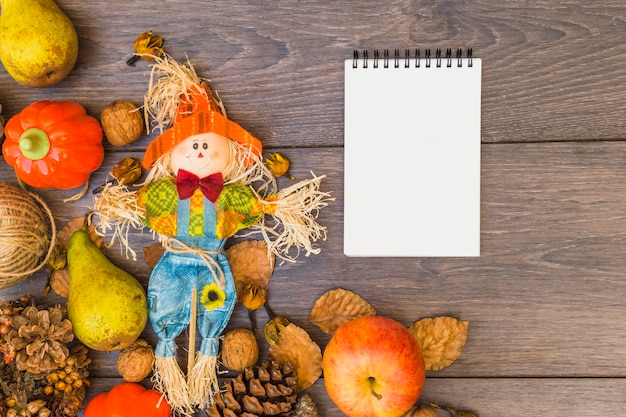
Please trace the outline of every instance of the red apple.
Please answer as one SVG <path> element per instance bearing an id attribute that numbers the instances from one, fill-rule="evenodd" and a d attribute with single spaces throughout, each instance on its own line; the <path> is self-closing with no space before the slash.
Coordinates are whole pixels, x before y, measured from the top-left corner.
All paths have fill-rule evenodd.
<path id="1" fill-rule="evenodd" d="M 425 381 L 425 368 L 423 356 L 419 344 L 405 326 L 390 318 L 375 315 L 357 318 L 342 325 L 336 330 L 325 349 L 323 357 L 323 368 L 326 391 L 331 399 L 340 410 L 349 417 L 398 417 L 410 409 L 419 398 Z"/>

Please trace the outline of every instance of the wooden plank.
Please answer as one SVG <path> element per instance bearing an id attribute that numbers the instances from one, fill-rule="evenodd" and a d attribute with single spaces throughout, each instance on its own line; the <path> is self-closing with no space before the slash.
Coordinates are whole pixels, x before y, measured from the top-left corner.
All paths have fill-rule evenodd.
<path id="1" fill-rule="evenodd" d="M 620 415 L 626 408 L 626 401 L 624 397 L 624 378 L 611 378 L 607 379 L 597 378 L 480 378 L 427 378 L 419 403 L 428 404 L 432 402 L 452 407 L 459 411 L 463 410 L 476 412 L 480 417 L 498 417 L 511 415 L 528 417 L 540 415 L 548 417 L 565 416 L 572 417 L 607 416 Z M 323 381 L 319 380 L 314 386 L 304 391 L 313 398 L 321 416 L 339 416 L 343 415 L 330 400 L 325 392 Z M 110 389 L 120 379 L 98 379 L 92 386 L 94 393 Z M 449 417 L 450 413 L 438 412 L 439 417 Z M 87 401 L 92 397 L 88 396 Z"/>
<path id="2" fill-rule="evenodd" d="M 379 311 L 408 325 L 419 318 L 438 315 L 452 315 L 470 322 L 469 338 L 462 356 L 451 367 L 437 372 L 437 376 L 490 377 L 531 377 L 536 376 L 567 377 L 619 377 L 626 374 L 623 339 L 626 335 L 626 325 L 622 319 L 621 308 L 625 291 L 623 256 L 626 233 L 621 196 L 626 194 L 625 174 L 626 143 L 612 143 L 483 145 L 482 257 L 469 259 L 431 258 L 346 258 L 342 253 L 342 196 L 341 153 L 334 149 L 286 149 L 282 152 L 293 160 L 293 175 L 299 179 L 306 178 L 309 169 L 329 175 L 323 186 L 337 199 L 321 213 L 320 222 L 328 227 L 328 239 L 320 244 L 322 254 L 301 259 L 297 264 L 277 265 L 271 284 L 269 302 L 276 313 L 285 315 L 311 333 L 314 340 L 323 347 L 330 337 L 308 322 L 308 316 L 316 298 L 334 287 L 343 287 L 359 293 Z M 107 253 L 115 263 L 133 272 L 145 284 L 150 272 L 142 258 L 141 248 L 154 242 L 149 232 L 133 234 L 133 240 L 140 253 L 137 261 L 127 260 L 114 246 Z M 91 203 L 87 197 L 72 205 L 58 202 L 66 192 L 42 191 L 59 219 L 59 224 L 83 213 Z M 45 279 L 43 272 L 21 285 L 1 292 L 3 296 L 18 295 L 26 289 L 40 295 Z M 116 371 L 111 361 L 115 354 L 97 354 L 94 373 L 99 376 L 114 376 Z M 249 326 L 246 310 L 238 306 L 230 326 Z M 379 216 L 405 214 L 393 212 L 392 198 L 385 204 L 382 190 Z M 102 173 L 117 160 L 109 155 Z M 10 171 L 2 167 L 0 178 L 10 177 Z M 94 187 L 104 179 L 99 172 L 94 179 Z M 156 340 L 148 329 L 146 336 L 151 342 Z M 260 312 L 260 324 L 267 318 Z"/>
<path id="3" fill-rule="evenodd" d="M 172 0 L 147 8 L 144 3 L 119 0 L 82 2 L 62 0 L 58 2 L 79 29 L 81 52 L 76 68 L 65 81 L 51 88 L 35 90 L 17 86 L 4 72 L 0 72 L 0 88 L 5 115 L 12 115 L 31 102 L 42 98 L 73 99 L 85 104 L 90 112 L 97 115 L 108 102 L 122 98 L 141 103 L 147 84 L 148 63 L 140 62 L 133 68 L 126 66 L 135 36 L 149 28 L 164 37 L 166 50 L 180 61 L 187 55 L 202 76 L 212 79 L 214 88 L 219 92 L 232 119 L 240 122 L 268 146 L 341 146 L 343 135 L 343 59 L 351 58 L 352 49 L 437 48 L 473 48 L 475 55 L 484 59 L 483 94 L 483 138 L 484 142 L 617 140 L 625 137 L 624 110 L 626 47 L 626 6 L 619 0 L 599 2 L 570 1 L 521 3 L 516 1 L 447 2 L 415 1 L 348 1 L 336 3 L 250 3 L 242 0 L 218 4 L 204 0 L 183 6 Z M 135 24 L 141 15 L 145 25 Z"/>

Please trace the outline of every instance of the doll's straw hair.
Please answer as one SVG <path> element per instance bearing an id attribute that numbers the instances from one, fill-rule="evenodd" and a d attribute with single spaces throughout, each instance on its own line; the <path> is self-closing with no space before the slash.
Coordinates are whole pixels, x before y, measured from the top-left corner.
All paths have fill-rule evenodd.
<path id="1" fill-rule="evenodd" d="M 187 60 L 185 64 L 180 63 L 165 54 L 159 57 L 153 56 L 154 61 L 150 75 L 148 90 L 144 97 L 144 112 L 145 124 L 148 135 L 152 130 L 161 133 L 173 124 L 181 98 L 190 101 L 190 90 L 200 94 L 209 99 L 207 91 L 203 88 L 192 88 L 202 85 L 208 85 L 209 79 L 198 76 L 193 65 Z M 221 113 L 226 117 L 226 112 L 222 102 L 217 94 L 210 93 L 213 99 L 219 108 Z"/>

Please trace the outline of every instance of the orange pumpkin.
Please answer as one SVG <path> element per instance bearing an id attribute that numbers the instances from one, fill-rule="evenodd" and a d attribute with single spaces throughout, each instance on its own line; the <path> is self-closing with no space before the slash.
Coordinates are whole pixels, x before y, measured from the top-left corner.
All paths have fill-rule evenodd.
<path id="1" fill-rule="evenodd" d="M 110 391 L 101 393 L 95 396 L 86 406 L 84 416 L 89 417 L 172 417 L 172 411 L 170 406 L 164 396 L 159 392 L 152 389 L 148 389 L 137 383 L 127 382 L 123 382 L 113 387 Z"/>
<path id="2" fill-rule="evenodd" d="M 88 115 L 82 105 L 71 101 L 63 101 L 41 100 L 26 107 L 18 114 L 9 119 L 5 127 L 5 140 L 2 146 L 2 152 L 7 163 L 13 167 L 19 179 L 27 184 L 37 188 L 53 188 L 65 190 L 82 186 L 87 182 L 92 172 L 99 168 L 104 158 L 103 131 L 98 120 Z"/>

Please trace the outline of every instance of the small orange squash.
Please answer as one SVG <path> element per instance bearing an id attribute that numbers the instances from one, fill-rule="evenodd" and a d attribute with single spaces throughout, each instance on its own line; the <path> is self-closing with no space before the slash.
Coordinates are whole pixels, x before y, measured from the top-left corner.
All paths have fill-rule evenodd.
<path id="1" fill-rule="evenodd" d="M 18 114 L 9 119 L 5 126 L 5 140 L 2 146 L 2 153 L 7 163 L 13 167 L 19 179 L 27 184 L 37 188 L 53 188 L 65 190 L 76 188 L 87 183 L 91 173 L 99 168 L 104 158 L 103 131 L 99 121 L 86 113 L 85 107 L 75 102 L 64 101 L 40 100 L 26 107 Z"/>
<path id="2" fill-rule="evenodd" d="M 164 396 L 159 392 L 153 389 L 146 388 L 138 383 L 128 382 L 123 382 L 113 387 L 110 391 L 100 393 L 90 400 L 85 409 L 84 416 L 89 417 L 172 417 L 172 411 L 170 406 Z"/>

